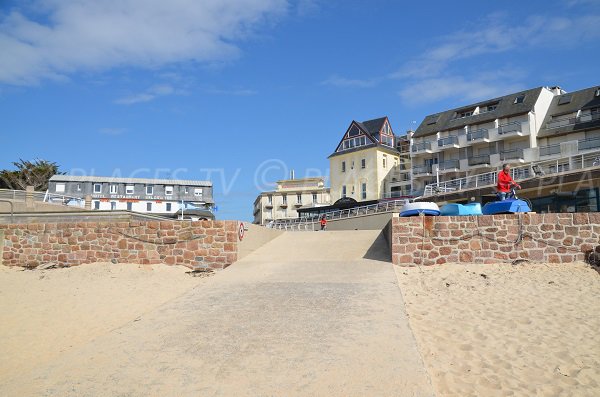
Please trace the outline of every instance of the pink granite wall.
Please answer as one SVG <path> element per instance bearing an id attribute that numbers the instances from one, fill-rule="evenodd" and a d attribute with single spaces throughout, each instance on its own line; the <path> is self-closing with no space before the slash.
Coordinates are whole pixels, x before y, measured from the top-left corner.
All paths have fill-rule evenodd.
<path id="1" fill-rule="evenodd" d="M 526 259 L 533 262 L 566 263 L 583 260 L 600 246 L 600 213 L 578 213 L 576 214 L 532 214 L 458 217 L 423 217 L 393 218 L 390 243 L 393 263 L 402 266 L 442 264 L 455 262 L 498 263 L 512 262 L 517 259 Z"/>
<path id="2" fill-rule="evenodd" d="M 11 266 L 35 267 L 44 263 L 56 263 L 60 266 L 68 266 L 94 262 L 116 262 L 146 264 L 160 263 L 184 265 L 191 268 L 206 268 L 221 269 L 236 261 L 238 249 L 238 221 L 163 221 L 159 222 L 147 221 L 123 222 L 46 223 L 42 224 L 1 224 L 0 229 L 4 235 L 3 264 Z"/>

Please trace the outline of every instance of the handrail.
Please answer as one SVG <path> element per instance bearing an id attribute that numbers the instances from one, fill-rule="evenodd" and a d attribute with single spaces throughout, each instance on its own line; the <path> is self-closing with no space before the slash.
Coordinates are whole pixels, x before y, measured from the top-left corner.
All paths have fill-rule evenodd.
<path id="1" fill-rule="evenodd" d="M 10 214 L 11 224 L 14 220 L 14 205 L 13 201 L 6 199 L 0 199 L 0 202 L 5 202 L 10 204 L 10 209 L 11 207 Z"/>
<path id="2" fill-rule="evenodd" d="M 69 203 L 75 202 L 77 206 L 84 207 L 85 202 L 85 198 L 57 194 L 53 193 L 37 191 L 29 192 L 25 190 L 20 190 L 0 189 L 0 198 L 16 201 L 25 201 L 29 197 L 38 202 L 45 202 L 64 205 L 73 205 Z"/>

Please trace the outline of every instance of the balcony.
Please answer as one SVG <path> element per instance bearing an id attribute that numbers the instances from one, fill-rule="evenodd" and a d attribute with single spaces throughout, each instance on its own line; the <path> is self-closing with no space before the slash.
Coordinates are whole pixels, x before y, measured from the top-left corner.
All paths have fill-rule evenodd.
<path id="1" fill-rule="evenodd" d="M 561 153 L 561 149 L 560 144 L 553 144 L 555 145 L 540 146 L 539 149 L 539 156 L 542 157 L 556 155 Z"/>
<path id="2" fill-rule="evenodd" d="M 522 136 L 526 134 L 526 133 L 523 128 L 523 123 L 519 122 L 514 122 L 508 124 L 502 125 L 498 127 L 498 135 L 501 136 L 512 136 L 510 135 Z"/>
<path id="3" fill-rule="evenodd" d="M 437 143 L 439 148 L 448 147 L 453 147 L 457 148 L 459 147 L 458 142 L 458 136 L 454 135 L 450 135 L 452 136 L 449 136 L 438 139 Z"/>
<path id="4" fill-rule="evenodd" d="M 413 175 L 428 175 L 432 173 L 432 167 L 429 165 L 421 165 L 417 166 L 414 166 L 413 169 Z"/>
<path id="5" fill-rule="evenodd" d="M 578 142 L 578 150 L 581 151 L 596 149 L 600 148 L 600 137 L 596 137 L 598 138 L 591 138 L 580 140 Z"/>
<path id="6" fill-rule="evenodd" d="M 414 143 L 412 147 L 412 152 L 415 153 L 421 152 L 425 152 L 432 153 L 431 142 L 427 141 L 424 142 L 422 142 Z"/>
<path id="7" fill-rule="evenodd" d="M 578 117 L 569 117 L 554 119 L 546 124 L 546 129 L 553 129 L 581 123 L 585 123 L 600 120 L 600 113 L 592 113 L 590 114 L 582 115 Z"/>
<path id="8" fill-rule="evenodd" d="M 524 157 L 524 153 L 523 149 L 517 148 L 519 149 L 514 149 L 502 151 L 499 152 L 501 161 L 512 160 L 516 160 L 523 161 Z"/>
<path id="9" fill-rule="evenodd" d="M 451 160 L 447 160 L 439 163 L 437 168 L 441 171 L 446 171 L 444 172 L 453 171 L 457 171 L 460 167 L 460 163 L 458 159 L 455 159 Z"/>
<path id="10" fill-rule="evenodd" d="M 470 157 L 468 159 L 468 165 L 476 167 L 481 166 L 489 166 L 490 164 L 490 156 L 488 155 L 480 155 L 476 156 Z"/>
<path id="11" fill-rule="evenodd" d="M 265 206 L 265 208 L 273 208 L 273 204 L 271 203 L 266 203 Z"/>
<path id="12" fill-rule="evenodd" d="M 483 128 L 467 133 L 467 140 L 469 143 L 476 142 L 489 142 L 489 132 L 486 128 Z"/>

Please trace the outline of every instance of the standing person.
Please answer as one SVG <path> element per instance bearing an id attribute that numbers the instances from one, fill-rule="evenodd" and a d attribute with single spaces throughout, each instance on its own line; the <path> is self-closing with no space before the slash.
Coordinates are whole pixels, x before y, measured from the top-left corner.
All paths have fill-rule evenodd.
<path id="1" fill-rule="evenodd" d="M 497 180 L 498 180 L 497 185 L 498 195 L 500 200 L 505 200 L 514 187 L 521 189 L 521 186 L 516 183 L 512 178 L 510 174 L 510 164 L 502 164 L 502 170 L 499 172 Z"/>
<path id="2" fill-rule="evenodd" d="M 321 231 L 324 231 L 326 229 L 327 221 L 326 217 L 327 216 L 323 215 L 320 221 Z"/>

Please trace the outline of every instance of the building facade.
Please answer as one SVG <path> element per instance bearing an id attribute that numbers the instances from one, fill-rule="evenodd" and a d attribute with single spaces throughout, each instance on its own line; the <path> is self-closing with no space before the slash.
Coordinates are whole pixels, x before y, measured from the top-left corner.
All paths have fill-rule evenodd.
<path id="1" fill-rule="evenodd" d="M 600 86 L 594 86 L 579 91 L 566 92 L 558 87 L 542 87 L 427 116 L 416 131 L 411 142 L 411 149 L 413 172 L 413 184 L 416 195 L 425 192 L 429 197 L 432 193 L 439 200 L 461 201 L 469 197 L 481 198 L 494 195 L 490 187 L 502 163 L 510 163 L 523 188 L 518 195 L 530 199 L 535 212 L 587 212 L 600 210 Z"/>
<path id="2" fill-rule="evenodd" d="M 254 209 L 253 213 L 254 219 L 253 223 L 261 225 L 265 225 L 272 221 L 290 219 L 294 219 L 298 217 L 298 209 L 303 208 L 325 206 L 330 203 L 330 199 L 329 188 L 325 187 L 325 181 L 323 177 L 310 178 L 279 180 L 275 191 L 263 192 L 258 195 L 254 203 Z"/>
<path id="3" fill-rule="evenodd" d="M 421 194 L 428 184 L 455 179 L 497 169 L 505 162 L 519 164 L 531 161 L 531 149 L 538 146 L 537 136 L 543 124 L 553 99 L 564 92 L 557 87 L 552 88 L 540 87 L 426 116 L 411 138 L 412 180 L 415 194 Z"/>
<path id="4" fill-rule="evenodd" d="M 408 168 L 406 163 L 401 164 L 401 155 L 396 146 L 396 139 L 387 116 L 362 122 L 352 121 L 343 136 L 334 152 L 329 156 L 330 166 L 331 198 L 332 202 L 348 197 L 358 202 L 384 199 L 392 196 L 392 186 L 395 192 L 402 191 L 407 181 L 402 180 L 404 172 L 403 168 Z"/>
<path id="5" fill-rule="evenodd" d="M 205 181 L 132 178 L 122 178 L 87 176 L 54 175 L 50 179 L 48 189 L 49 193 L 84 199 L 91 196 L 91 209 L 96 210 L 120 210 L 156 214 L 174 217 L 181 214 L 181 207 L 202 211 L 201 217 L 211 217 L 214 206 L 212 182 Z"/>

